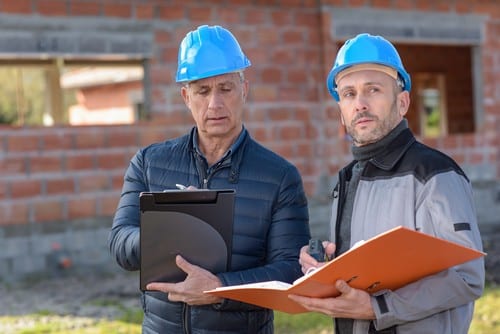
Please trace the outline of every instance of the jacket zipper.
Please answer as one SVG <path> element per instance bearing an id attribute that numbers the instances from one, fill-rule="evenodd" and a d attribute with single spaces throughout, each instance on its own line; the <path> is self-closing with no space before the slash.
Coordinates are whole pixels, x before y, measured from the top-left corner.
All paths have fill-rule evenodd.
<path id="1" fill-rule="evenodd" d="M 202 176 L 203 174 L 202 189 L 208 189 L 208 184 L 213 175 L 221 169 L 230 167 L 230 165 L 226 164 L 224 164 L 224 161 L 222 161 L 217 164 L 207 176 L 207 171 L 203 171 Z"/>
<path id="2" fill-rule="evenodd" d="M 183 321 L 183 331 L 185 334 L 189 334 L 191 332 L 190 323 L 190 307 L 189 305 L 184 303 L 183 308 L 183 315 L 182 313 Z"/>
<path id="3" fill-rule="evenodd" d="M 339 180 L 338 195 L 337 193 L 338 198 L 338 202 L 336 215 L 335 226 L 335 245 L 336 243 L 337 245 L 340 232 L 340 224 L 339 224 L 343 207 L 345 199 L 345 178 L 346 180 L 345 170 L 341 170 L 339 174 Z M 336 257 L 337 255 L 337 251 L 335 255 Z"/>

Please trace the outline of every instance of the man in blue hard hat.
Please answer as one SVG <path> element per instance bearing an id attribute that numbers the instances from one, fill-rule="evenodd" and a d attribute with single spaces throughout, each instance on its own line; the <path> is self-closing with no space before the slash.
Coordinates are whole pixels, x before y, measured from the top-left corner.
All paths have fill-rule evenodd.
<path id="1" fill-rule="evenodd" d="M 366 34 L 360 34 L 344 44 L 339 51 L 327 80 L 327 88 L 339 105 L 341 120 L 353 142 L 352 151 L 354 160 L 340 171 L 337 185 L 334 189 L 331 224 L 331 242 L 324 242 L 326 253 L 331 257 L 340 256 L 359 242 L 373 237 L 400 225 L 482 251 L 482 244 L 477 224 L 471 185 L 464 172 L 450 157 L 418 142 L 408 127 L 405 117 L 410 101 L 411 80 L 394 46 L 383 37 Z M 384 290 L 372 294 L 350 287 L 346 281 L 339 280 L 334 283 L 341 294 L 335 298 L 309 298 L 298 296 L 289 296 L 311 311 L 320 312 L 334 317 L 335 334 L 398 333 L 455 334 L 468 332 L 473 312 L 474 300 L 481 296 L 484 286 L 484 261 L 480 258 L 414 282 L 394 291 Z M 305 273 L 309 268 L 323 265 L 307 254 L 307 247 L 303 246 L 299 260 Z"/>
<path id="2" fill-rule="evenodd" d="M 139 150 L 133 158 L 126 172 L 122 193 L 109 238 L 111 252 L 122 267 L 128 270 L 138 270 L 140 266 L 139 241 L 139 193 L 145 191 L 159 191 L 176 188 L 176 184 L 205 189 L 234 189 L 236 194 L 234 212 L 231 271 L 213 273 L 190 263 L 180 256 L 176 256 L 176 264 L 188 275 L 184 281 L 177 283 L 150 283 L 142 296 L 144 314 L 143 333 L 273 333 L 273 311 L 262 308 L 205 294 L 203 292 L 217 287 L 273 280 L 291 282 L 302 275 L 298 259 L 300 247 L 310 239 L 307 201 L 297 167 L 254 141 L 242 122 L 245 102 L 250 88 L 243 71 L 251 65 L 234 36 L 224 27 L 203 25 L 188 33 L 180 44 L 176 79 L 181 85 L 181 94 L 193 117 L 195 125 L 189 133 L 181 137 L 154 144 Z"/>

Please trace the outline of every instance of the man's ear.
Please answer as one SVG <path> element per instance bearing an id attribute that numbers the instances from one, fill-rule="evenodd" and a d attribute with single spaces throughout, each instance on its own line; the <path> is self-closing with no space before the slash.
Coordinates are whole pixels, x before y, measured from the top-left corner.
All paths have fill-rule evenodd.
<path id="1" fill-rule="evenodd" d="M 341 112 L 340 115 L 341 124 L 345 127 L 346 124 L 345 123 L 344 118 Z"/>
<path id="2" fill-rule="evenodd" d="M 404 91 L 400 93 L 399 92 L 397 99 L 397 105 L 399 114 L 403 117 L 404 116 L 405 116 L 409 108 L 410 102 L 410 95 L 408 91 Z"/>
<path id="3" fill-rule="evenodd" d="M 181 95 L 187 107 L 189 108 L 189 104 L 190 100 L 189 99 L 189 95 L 188 88 L 186 86 L 182 86 L 181 89 Z"/>
<path id="4" fill-rule="evenodd" d="M 243 86 L 242 93 L 243 102 L 247 102 L 246 101 L 248 95 L 249 89 L 249 82 L 248 80 L 244 80 L 243 82 Z"/>

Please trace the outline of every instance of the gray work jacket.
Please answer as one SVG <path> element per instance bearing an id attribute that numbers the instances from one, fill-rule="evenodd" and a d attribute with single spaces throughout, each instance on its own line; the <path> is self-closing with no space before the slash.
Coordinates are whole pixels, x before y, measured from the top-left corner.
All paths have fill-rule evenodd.
<path id="1" fill-rule="evenodd" d="M 477 223 L 471 185 L 465 174 L 452 159 L 440 152 L 417 142 L 410 130 L 406 129 L 378 156 L 369 160 L 364 169 L 355 195 L 351 226 L 351 247 L 358 241 L 367 239 L 400 225 L 479 250 L 483 250 Z M 485 275 L 484 268 L 484 260 L 480 258 L 417 281 L 395 291 L 384 290 L 373 294 L 371 302 L 377 319 L 372 322 L 377 330 L 393 328 L 393 333 L 425 333 L 448 334 L 467 333 L 473 314 L 474 302 L 483 292 Z M 339 181 L 333 192 L 333 203 L 331 229 L 331 241 L 336 241 L 347 181 L 356 160 L 339 172 Z M 369 333 L 370 321 L 356 320 L 353 333 L 358 334 Z"/>

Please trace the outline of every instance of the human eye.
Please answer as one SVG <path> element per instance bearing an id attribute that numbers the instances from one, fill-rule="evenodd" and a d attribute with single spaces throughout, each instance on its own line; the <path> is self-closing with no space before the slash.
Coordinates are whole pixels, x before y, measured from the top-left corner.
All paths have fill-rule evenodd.
<path id="1" fill-rule="evenodd" d="M 340 98 L 346 99 L 353 98 L 355 96 L 355 92 L 352 90 L 343 90 L 340 95 L 342 97 Z"/>
<path id="2" fill-rule="evenodd" d="M 209 92 L 209 91 L 208 87 L 200 87 L 194 92 L 198 95 L 200 95 L 204 96 L 208 94 Z"/>
<path id="3" fill-rule="evenodd" d="M 367 91 L 371 94 L 377 93 L 381 91 L 381 88 L 377 85 L 370 85 L 367 87 Z"/>
<path id="4" fill-rule="evenodd" d="M 220 91 L 224 93 L 228 93 L 232 91 L 233 91 L 234 87 L 234 85 L 230 84 L 224 84 L 219 87 Z"/>

